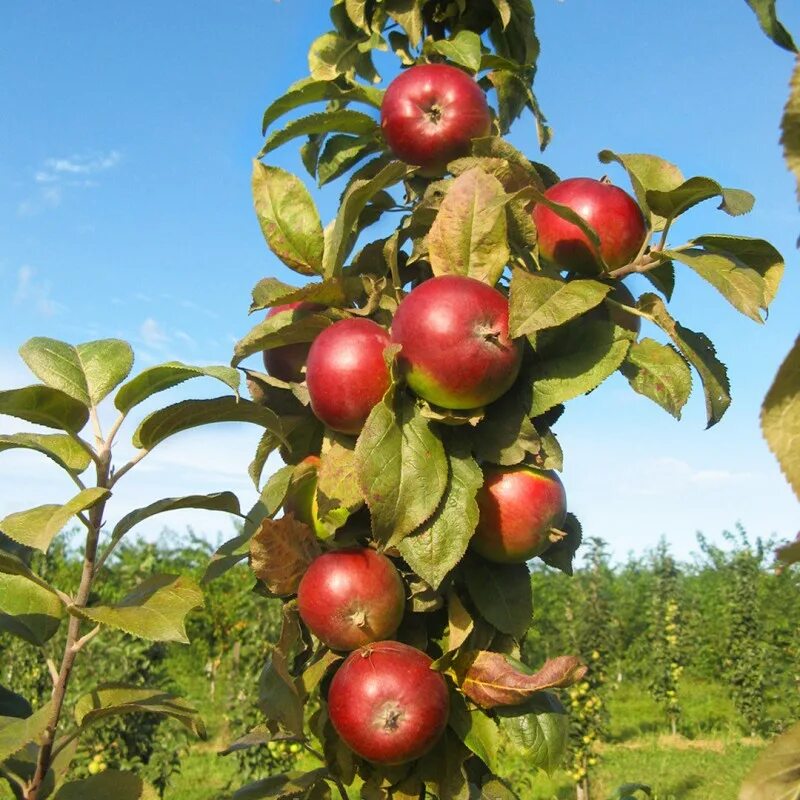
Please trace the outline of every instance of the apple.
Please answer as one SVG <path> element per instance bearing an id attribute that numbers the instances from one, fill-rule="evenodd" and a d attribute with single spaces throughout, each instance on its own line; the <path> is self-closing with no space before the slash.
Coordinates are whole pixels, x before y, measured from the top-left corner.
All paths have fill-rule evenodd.
<path id="1" fill-rule="evenodd" d="M 469 154 L 472 139 L 489 135 L 491 128 L 491 118 L 485 94 L 472 77 L 456 67 L 443 64 L 424 64 L 410 67 L 393 80 L 387 88 L 381 106 L 381 125 L 386 142 L 397 157 L 410 164 L 419 166 L 432 175 L 443 173 L 449 161 Z"/>
<path id="2" fill-rule="evenodd" d="M 325 424 L 333 430 L 353 435 L 358 434 L 372 409 L 382 398 L 390 384 L 390 374 L 382 352 L 391 341 L 386 330 L 371 320 L 360 318 L 340 320 L 322 331 L 313 342 L 307 358 L 306 379 L 312 411 Z"/>
<path id="3" fill-rule="evenodd" d="M 393 636 L 402 620 L 405 604 L 405 589 L 397 569 L 387 557 L 369 548 L 355 547 L 331 551 L 316 558 L 310 565 L 300 581 L 298 592 L 298 608 L 300 616 L 312 633 L 331 649 L 348 651 Z"/>
<path id="4" fill-rule="evenodd" d="M 432 748 L 446 727 L 449 713 L 449 695 L 443 676 L 430 668 L 432 659 L 421 651 L 408 645 L 393 641 L 373 643 L 350 654 L 336 672 L 331 682 L 327 698 L 329 718 L 339 736 L 355 753 L 372 762 L 389 765 L 401 764 L 419 758 Z"/>
<path id="5" fill-rule="evenodd" d="M 555 472 L 542 470 L 526 465 L 511 467 L 488 467 L 484 469 L 484 483 L 478 491 L 479 520 L 475 533 L 470 542 L 470 547 L 486 559 L 498 563 L 521 563 L 545 551 L 549 545 L 548 530 L 562 527 L 566 516 L 566 497 L 563 485 Z"/>
<path id="6" fill-rule="evenodd" d="M 303 378 L 303 371 L 311 344 L 310 342 L 300 342 L 280 346 L 264 351 L 263 358 L 266 371 L 273 377 L 288 382 L 301 382 Z M 301 301 L 272 307 L 266 315 L 266 319 L 285 311 L 294 311 L 293 319 L 298 319 L 322 308 L 318 304 Z"/>
<path id="7" fill-rule="evenodd" d="M 447 275 L 428 279 L 415 288 L 400 303 L 393 320 L 391 332 L 392 341 L 402 346 L 397 362 L 412 392 L 429 402 L 447 409 L 473 409 L 490 403 L 508 390 L 518 375 L 522 354 L 521 344 L 510 339 L 508 331 L 508 300 L 501 292 L 478 280 L 464 276 Z"/>
<path id="8" fill-rule="evenodd" d="M 581 217 L 599 235 L 601 255 L 610 269 L 614 269 L 628 264 L 636 257 L 649 232 L 641 210 L 633 198 L 623 190 L 611 184 L 589 178 L 572 178 L 560 182 L 549 188 L 543 195 L 549 200 L 568 207 Z M 588 237 L 574 224 L 559 216 L 544 204 L 538 204 L 533 207 L 532 216 L 538 232 L 539 252 L 542 257 L 562 269 L 592 274 L 600 272 L 601 266 Z"/>

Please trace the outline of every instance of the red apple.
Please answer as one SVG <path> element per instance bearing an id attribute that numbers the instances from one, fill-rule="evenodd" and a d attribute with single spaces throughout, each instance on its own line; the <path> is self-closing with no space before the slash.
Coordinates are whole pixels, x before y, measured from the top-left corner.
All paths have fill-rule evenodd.
<path id="1" fill-rule="evenodd" d="M 646 238 L 648 230 L 642 212 L 633 198 L 620 188 L 604 182 L 588 178 L 572 178 L 560 182 L 549 188 L 544 194 L 547 199 L 570 208 L 595 230 L 600 240 L 600 252 L 609 268 L 614 269 L 628 264 L 635 258 Z M 544 204 L 536 204 L 531 215 L 537 228 L 540 256 L 563 269 L 595 274 L 602 268 L 588 238 L 576 225 L 559 216 Z"/>
<path id="2" fill-rule="evenodd" d="M 381 125 L 386 142 L 397 157 L 410 164 L 421 166 L 429 173 L 442 173 L 449 161 L 469 154 L 472 139 L 487 136 L 491 129 L 491 117 L 484 92 L 470 76 L 458 68 L 442 64 L 427 64 L 409 67 L 388 85 L 381 107 Z"/>
<path id="3" fill-rule="evenodd" d="M 521 563 L 543 552 L 549 546 L 548 531 L 563 525 L 566 515 L 566 497 L 563 485 L 555 472 L 523 465 L 514 467 L 489 467 L 484 470 L 484 485 L 478 490 L 479 522 L 470 544 L 471 548 L 488 560 L 500 563 Z"/>
<path id="4" fill-rule="evenodd" d="M 305 366 L 311 342 L 300 342 L 280 346 L 264 351 L 263 356 L 265 368 L 270 375 L 280 380 L 288 382 L 299 382 L 303 380 L 302 368 Z M 322 308 L 317 304 L 301 301 L 272 307 L 266 315 L 267 319 L 281 312 L 288 311 L 294 311 L 293 319 L 298 319 Z"/>
<path id="5" fill-rule="evenodd" d="M 334 728 L 345 743 L 360 756 L 372 762 L 390 765 L 405 763 L 420 757 L 433 747 L 447 725 L 449 706 L 448 690 L 443 675 L 430 669 L 431 659 L 421 651 L 400 642 L 386 641 L 376 643 L 351 653 L 334 675 L 328 694 L 328 713 Z"/>
<path id="6" fill-rule="evenodd" d="M 318 334 L 311 347 L 307 358 L 306 380 L 313 412 L 321 421 L 334 430 L 353 435 L 358 434 L 372 409 L 382 398 L 390 384 L 390 374 L 382 353 L 391 340 L 386 330 L 373 321 L 361 318 L 338 321 Z"/>
<path id="7" fill-rule="evenodd" d="M 392 323 L 392 341 L 402 346 L 397 360 L 409 386 L 417 395 L 434 404 L 449 409 L 472 409 L 492 402 L 508 390 L 518 376 L 522 352 L 520 344 L 511 340 L 508 331 L 508 301 L 502 293 L 480 281 L 464 276 L 447 275 L 426 280 L 401 301 Z"/>
<path id="8" fill-rule="evenodd" d="M 387 557 L 368 548 L 359 547 L 331 551 L 316 558 L 302 577 L 298 591 L 299 614 L 308 627 L 324 644 L 335 650 L 351 650 L 393 636 L 402 619 L 405 605 L 405 590 L 399 573 Z"/>

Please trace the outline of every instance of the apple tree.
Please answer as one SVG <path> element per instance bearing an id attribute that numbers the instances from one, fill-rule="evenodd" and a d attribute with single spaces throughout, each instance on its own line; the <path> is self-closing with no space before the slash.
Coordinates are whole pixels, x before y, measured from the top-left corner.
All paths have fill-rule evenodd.
<path id="1" fill-rule="evenodd" d="M 301 286 L 266 277 L 253 288 L 250 309 L 258 322 L 234 347 L 233 367 L 262 353 L 266 371 L 243 366 L 253 402 L 274 412 L 281 426 L 265 430 L 248 472 L 261 494 L 260 520 L 221 548 L 209 567 L 209 577 L 248 557 L 260 593 L 284 600 L 284 626 L 258 680 L 258 704 L 266 719 L 235 746 L 261 746 L 276 740 L 297 742 L 319 766 L 264 778 L 241 789 L 236 798 L 346 795 L 348 786 L 359 786 L 363 797 L 514 797 L 497 755 L 504 746 L 523 753 L 531 766 L 550 771 L 563 762 L 570 724 L 557 690 L 582 682 L 588 666 L 569 654 L 528 665 L 520 660 L 520 642 L 530 625 L 533 600 L 528 562 L 533 557 L 570 575 L 582 528 L 568 507 L 569 488 L 557 477 L 565 459 L 555 431 L 568 403 L 620 372 L 634 391 L 679 419 L 694 385 L 704 394 L 708 427 L 719 422 L 731 402 L 728 374 L 708 336 L 674 318 L 668 307 L 676 282 L 689 269 L 711 284 L 734 309 L 760 324 L 777 291 L 785 264 L 774 246 L 761 239 L 705 232 L 678 244 L 669 237 L 676 219 L 707 200 L 734 217 L 752 209 L 753 195 L 704 176 L 685 177 L 678 166 L 655 155 L 600 150 L 599 161 L 623 168 L 632 191 L 602 180 L 561 178 L 531 153 L 519 152 L 504 137 L 520 114 L 533 113 L 543 150 L 551 134 L 532 88 L 539 48 L 531 0 L 333 0 L 330 27 L 310 44 L 308 73 L 268 106 L 263 117 L 264 144 L 253 165 L 252 188 L 257 219 L 272 254 L 301 277 Z M 304 179 L 268 162 L 275 149 L 299 141 L 303 166 L 320 187 L 338 180 L 342 188 L 337 212 L 325 226 Z M 372 57 L 376 51 L 393 52 L 400 72 L 385 86 Z M 633 272 L 645 276 L 652 289 L 635 298 L 621 281 Z M 274 451 L 285 463 L 261 485 L 265 462 Z M 398 615 L 397 585 L 405 601 Z"/>

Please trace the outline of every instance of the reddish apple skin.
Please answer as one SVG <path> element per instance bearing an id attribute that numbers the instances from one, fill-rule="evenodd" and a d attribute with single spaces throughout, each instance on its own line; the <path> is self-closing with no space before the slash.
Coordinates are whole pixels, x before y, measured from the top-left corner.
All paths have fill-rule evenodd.
<path id="1" fill-rule="evenodd" d="M 487 136 L 491 129 L 491 117 L 484 92 L 470 76 L 456 67 L 442 64 L 416 65 L 404 71 L 388 85 L 381 107 L 381 125 L 385 139 L 396 156 L 407 163 L 420 166 L 429 173 L 442 173 L 449 161 L 469 154 L 472 139 Z"/>
<path id="2" fill-rule="evenodd" d="M 298 589 L 298 607 L 300 616 L 311 631 L 325 644 L 332 649 L 349 651 L 391 637 L 396 631 L 402 619 L 405 605 L 405 590 L 398 571 L 387 557 L 368 548 L 349 548 L 328 552 L 316 558 L 304 574 Z"/>
<path id="3" fill-rule="evenodd" d="M 432 748 L 446 727 L 449 711 L 449 695 L 443 675 L 430 669 L 431 659 L 422 651 L 398 642 L 386 641 L 376 643 L 351 653 L 334 675 L 328 694 L 328 713 L 334 728 L 348 746 L 359 755 L 372 762 L 390 765 L 400 764 L 419 758 Z"/>
<path id="4" fill-rule="evenodd" d="M 499 563 L 521 563 L 543 552 L 549 545 L 548 532 L 552 527 L 561 528 L 566 516 L 566 497 L 563 485 L 555 472 L 542 470 L 527 466 L 509 468 L 491 467 L 484 470 L 484 485 L 478 490 L 479 522 L 470 544 L 472 549 L 488 560 Z"/>
<path id="5" fill-rule="evenodd" d="M 302 342 L 280 346 L 264 351 L 263 358 L 266 371 L 273 377 L 288 382 L 300 382 L 304 379 L 302 369 L 306 364 L 307 358 L 311 343 L 307 342 Z M 302 301 L 272 307 L 266 315 L 267 319 L 281 312 L 293 310 L 296 318 L 301 318 L 307 314 L 320 309 L 319 305 Z"/>
<path id="6" fill-rule="evenodd" d="M 371 320 L 358 318 L 339 321 L 322 331 L 313 342 L 308 355 L 306 371 L 306 381 L 313 413 L 332 430 L 354 435 L 358 434 L 372 409 L 382 398 L 390 383 L 390 374 L 382 353 L 391 340 L 386 330 Z"/>
<path id="7" fill-rule="evenodd" d="M 547 199 L 569 207 L 598 233 L 602 256 L 609 268 L 614 269 L 628 264 L 636 257 L 647 235 L 647 227 L 641 210 L 632 197 L 619 187 L 589 178 L 570 178 L 551 187 L 543 194 Z M 537 204 L 533 209 L 532 216 L 538 232 L 539 252 L 543 258 L 563 269 L 595 274 L 601 269 L 588 238 L 577 226 L 559 216 L 545 205 Z"/>
<path id="8" fill-rule="evenodd" d="M 510 339 L 508 331 L 508 301 L 502 293 L 480 281 L 464 276 L 446 275 L 424 281 L 402 300 L 393 319 L 391 335 L 393 342 L 402 345 L 397 360 L 409 386 L 417 395 L 434 404 L 449 409 L 473 409 L 490 403 L 508 390 L 518 375 L 522 354 L 521 344 Z"/>

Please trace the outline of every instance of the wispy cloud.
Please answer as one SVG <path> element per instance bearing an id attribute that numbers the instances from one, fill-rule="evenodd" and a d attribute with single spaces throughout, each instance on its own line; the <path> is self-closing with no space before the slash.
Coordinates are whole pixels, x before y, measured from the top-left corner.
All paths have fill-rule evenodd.
<path id="1" fill-rule="evenodd" d="M 162 349 L 170 342 L 171 338 L 166 332 L 160 323 L 152 318 L 147 318 L 141 325 L 139 331 L 140 336 L 143 342 L 148 346 L 155 349 Z"/>
<path id="2" fill-rule="evenodd" d="M 36 270 L 28 265 L 23 265 L 17 272 L 17 278 L 14 296 L 14 304 L 30 307 L 42 316 L 52 316 L 62 310 L 63 306 L 52 298 L 52 285 L 49 280 L 38 278 Z"/>

